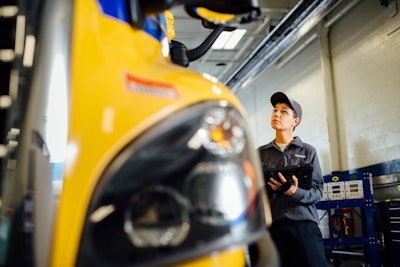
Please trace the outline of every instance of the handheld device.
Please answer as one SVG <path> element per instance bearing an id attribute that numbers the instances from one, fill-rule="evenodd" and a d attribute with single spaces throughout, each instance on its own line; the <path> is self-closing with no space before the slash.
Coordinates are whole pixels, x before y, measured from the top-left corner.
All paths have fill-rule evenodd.
<path id="1" fill-rule="evenodd" d="M 273 168 L 263 168 L 263 172 L 266 185 L 270 178 L 272 178 L 280 182 L 281 181 L 278 175 L 279 172 L 285 177 L 289 186 L 293 183 L 292 176 L 295 175 L 298 179 L 298 187 L 305 189 L 310 189 L 312 185 L 312 173 L 313 169 L 311 163 L 303 164 L 299 165 L 283 167 Z"/>

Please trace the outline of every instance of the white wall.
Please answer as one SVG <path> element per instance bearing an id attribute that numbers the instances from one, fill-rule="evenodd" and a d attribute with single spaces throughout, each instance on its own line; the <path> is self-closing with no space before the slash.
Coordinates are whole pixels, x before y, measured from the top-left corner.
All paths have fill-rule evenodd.
<path id="1" fill-rule="evenodd" d="M 331 34 L 332 50 L 333 74 L 339 102 L 339 112 L 340 124 L 342 128 L 340 138 L 346 142 L 342 148 L 342 157 L 347 159 L 347 169 L 365 166 L 390 160 L 400 158 L 400 30 L 400 14 L 393 18 L 389 18 L 389 10 L 379 6 L 379 1 L 365 0 L 355 8 L 353 12 L 335 25 Z"/>
<path id="2" fill-rule="evenodd" d="M 299 102 L 303 109 L 303 120 L 295 131 L 296 135 L 317 148 L 324 174 L 329 174 L 333 171 L 342 171 L 359 168 L 400 158 L 400 14 L 393 18 L 389 18 L 390 10 L 381 6 L 379 0 L 362 0 L 348 13 L 332 26 L 328 39 L 330 45 L 332 78 L 324 65 L 326 61 L 322 57 L 325 37 L 321 35 L 291 61 L 280 70 L 274 65 L 262 73 L 253 84 L 239 92 L 238 96 L 247 111 L 254 135 L 255 145 L 260 146 L 274 139 L 274 133 L 270 126 L 271 105 L 269 99 L 274 92 L 281 91 Z M 339 163 L 335 158 L 335 154 L 339 159 Z M 336 137 L 339 141 L 335 142 Z"/>

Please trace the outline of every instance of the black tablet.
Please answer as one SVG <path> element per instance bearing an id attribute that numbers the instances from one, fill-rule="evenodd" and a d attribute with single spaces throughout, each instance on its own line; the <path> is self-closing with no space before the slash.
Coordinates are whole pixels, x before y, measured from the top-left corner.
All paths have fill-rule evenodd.
<path id="1" fill-rule="evenodd" d="M 271 177 L 280 182 L 281 182 L 280 178 L 278 176 L 278 172 L 280 172 L 287 180 L 291 185 L 292 183 L 292 175 L 295 175 L 298 179 L 298 186 L 301 188 L 306 189 L 310 189 L 312 185 L 312 174 L 313 168 L 311 164 L 302 164 L 302 165 L 282 167 L 276 168 L 263 168 L 263 170 L 264 178 L 266 185 Z"/>

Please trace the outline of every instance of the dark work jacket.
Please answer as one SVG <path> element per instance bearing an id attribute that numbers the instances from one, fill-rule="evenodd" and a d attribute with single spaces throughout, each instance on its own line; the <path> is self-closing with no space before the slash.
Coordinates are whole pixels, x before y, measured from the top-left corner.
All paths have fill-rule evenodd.
<path id="1" fill-rule="evenodd" d="M 287 219 L 295 221 L 313 221 L 319 224 L 319 219 L 315 205 L 322 197 L 323 187 L 323 178 L 320 165 L 316 151 L 314 147 L 306 143 L 303 143 L 299 137 L 295 137 L 294 141 L 287 146 L 284 151 L 281 151 L 279 147 L 275 144 L 275 140 L 257 149 L 264 168 L 272 168 L 294 166 L 307 163 L 311 163 L 313 167 L 312 180 L 312 185 L 311 189 L 305 189 L 298 187 L 296 192 L 293 196 L 289 196 L 273 191 L 272 189 L 268 191 L 271 208 L 273 222 L 277 222 L 281 220 Z M 270 179 L 266 177 L 266 183 Z"/>

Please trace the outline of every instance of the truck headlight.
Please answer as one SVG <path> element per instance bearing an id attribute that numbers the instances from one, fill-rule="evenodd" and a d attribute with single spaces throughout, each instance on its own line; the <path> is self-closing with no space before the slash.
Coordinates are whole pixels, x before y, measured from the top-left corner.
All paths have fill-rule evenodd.
<path id="1" fill-rule="evenodd" d="M 172 115 L 144 133 L 121 151 L 105 170 L 100 178 L 92 196 L 84 225 L 77 262 L 77 266 L 112 266 L 125 265 L 142 267 L 159 263 L 168 265 L 203 256 L 210 253 L 253 242 L 265 231 L 265 225 L 262 201 L 262 182 L 255 169 L 255 152 L 249 141 L 244 121 L 240 113 L 234 108 L 219 102 L 206 102 L 189 108 Z"/>

